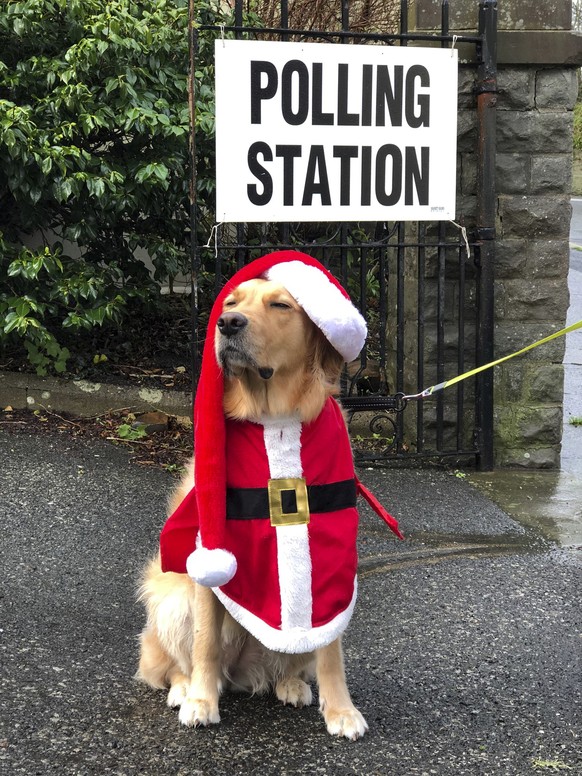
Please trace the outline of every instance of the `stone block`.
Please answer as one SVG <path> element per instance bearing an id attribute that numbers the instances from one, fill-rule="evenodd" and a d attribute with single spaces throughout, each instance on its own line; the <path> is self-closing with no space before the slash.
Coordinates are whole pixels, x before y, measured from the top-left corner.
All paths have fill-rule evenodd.
<path id="1" fill-rule="evenodd" d="M 499 4 L 498 19 L 498 28 L 504 30 L 569 30 L 571 26 L 571 4 L 562 0 L 546 0 L 542 2 L 534 3 L 529 0 L 506 0 Z"/>
<path id="2" fill-rule="evenodd" d="M 554 68 L 537 71 L 535 85 L 535 104 L 538 109 L 563 110 L 573 110 L 578 96 L 578 76 L 577 71 L 571 68 Z"/>
<path id="3" fill-rule="evenodd" d="M 477 200 L 475 195 L 467 194 L 464 193 L 457 196 L 456 209 L 456 219 L 457 223 L 463 223 L 469 231 L 475 225 L 477 209 Z"/>
<path id="4" fill-rule="evenodd" d="M 509 68 L 500 68 L 498 72 L 498 90 L 499 94 L 497 106 L 499 110 L 503 111 L 508 110 L 517 110 L 521 111 L 533 109 L 535 106 L 535 72 L 530 68 Z"/>
<path id="5" fill-rule="evenodd" d="M 522 153 L 543 154 L 572 153 L 572 116 L 570 112 L 510 111 L 499 111 L 497 125 L 497 151 L 504 153 Z"/>
<path id="6" fill-rule="evenodd" d="M 458 450 L 471 451 L 475 449 L 474 440 L 474 410 L 466 403 L 463 409 L 463 427 L 458 429 L 456 403 L 451 397 L 451 388 L 444 400 L 443 415 L 443 421 L 441 425 L 442 439 L 441 447 L 437 443 L 437 416 L 435 399 L 429 406 L 425 401 L 423 416 L 423 445 L 425 450 Z"/>
<path id="7" fill-rule="evenodd" d="M 476 110 L 476 95 L 475 90 L 477 75 L 476 70 L 474 66 L 466 66 L 460 65 L 458 73 L 458 108 Z"/>
<path id="8" fill-rule="evenodd" d="M 460 168 L 459 177 L 461 194 L 474 194 L 477 186 L 477 159 L 475 154 L 471 153 L 459 154 Z"/>
<path id="9" fill-rule="evenodd" d="M 511 468 L 544 469 L 557 469 L 560 465 L 560 446 L 536 448 L 496 448 L 495 457 L 495 464 L 500 467 Z"/>
<path id="10" fill-rule="evenodd" d="M 560 406 L 526 406 L 517 404 L 509 406 L 505 405 L 496 407 L 495 414 L 495 433 L 500 446 L 504 448 L 512 448 L 525 449 L 541 447 L 559 446 L 562 432 L 562 410 Z"/>
<path id="11" fill-rule="evenodd" d="M 579 67 L 582 63 L 582 36 L 578 33 L 562 30 L 549 31 L 545 30 L 519 31 L 500 30 L 497 39 L 498 65 L 529 66 Z"/>
<path id="12" fill-rule="evenodd" d="M 562 364 L 542 364 L 534 368 L 529 368 L 526 381 L 527 399 L 534 403 L 552 403 L 559 404 L 563 401 L 564 368 Z"/>
<path id="13" fill-rule="evenodd" d="M 571 210 L 569 199 L 566 195 L 531 196 L 503 195 L 499 197 L 499 214 L 502 225 L 502 236 L 540 238 L 551 238 L 566 237 L 569 233 Z"/>
<path id="14" fill-rule="evenodd" d="M 508 30 L 569 30 L 571 26 L 571 4 L 562 0 L 545 0 L 541 3 L 535 3 L 530 0 L 505 0 L 499 5 L 498 22 L 499 29 Z M 409 7 L 409 29 L 428 30 L 441 29 L 441 0 L 413 0 Z M 450 0 L 449 21 L 451 30 L 477 30 L 477 4 L 472 0 Z"/>
<path id="15" fill-rule="evenodd" d="M 536 364 L 516 359 L 498 366 L 496 401 L 513 404 L 528 403 L 537 405 L 542 404 L 550 404 L 559 405 L 563 398 L 563 387 L 564 369 L 562 364 Z"/>
<path id="16" fill-rule="evenodd" d="M 562 408 L 549 406 L 519 407 L 516 412 L 515 428 L 520 439 L 535 446 L 556 445 L 560 444 L 562 433 Z"/>
<path id="17" fill-rule="evenodd" d="M 495 279 L 494 286 L 494 300 L 495 320 L 503 320 L 505 316 L 505 309 L 506 305 L 505 302 L 506 296 L 505 283 Z"/>
<path id="18" fill-rule="evenodd" d="M 477 145 L 477 116 L 475 110 L 459 110 L 457 120 L 457 151 L 461 153 L 464 152 L 475 152 Z"/>
<path id="19" fill-rule="evenodd" d="M 444 335 L 444 340 L 440 354 L 436 329 L 433 323 L 433 327 L 426 327 L 423 342 L 425 367 L 427 375 L 434 374 L 433 382 L 439 379 L 436 375 L 429 370 L 440 361 L 451 365 L 444 379 L 455 376 L 458 372 L 458 331 L 455 325 L 447 325 Z M 464 337 L 465 361 L 468 370 L 470 364 L 474 363 L 474 354 L 476 335 L 474 324 L 469 323 L 465 326 Z M 416 362 L 417 356 L 417 342 L 411 340 L 408 344 L 407 356 Z"/>
<path id="20" fill-rule="evenodd" d="M 496 375 L 495 388 L 495 403 L 497 407 L 500 403 L 511 404 L 522 402 L 524 399 L 524 388 L 526 381 L 526 375 L 529 364 L 516 360 L 500 364 L 495 371 Z"/>
<path id="21" fill-rule="evenodd" d="M 571 154 L 561 154 L 559 155 L 550 155 L 534 156 L 531 160 L 531 180 L 530 191 L 534 194 L 540 194 L 548 192 L 560 192 L 569 194 L 571 190 L 572 176 L 572 158 Z"/>
<path id="22" fill-rule="evenodd" d="M 495 353 L 497 358 L 514 353 L 535 342 L 561 329 L 564 325 L 563 321 L 533 323 L 529 322 L 501 321 L 496 323 L 495 330 Z M 563 363 L 565 345 L 563 336 L 540 346 L 519 357 L 525 362 L 535 362 L 535 369 L 541 362 L 552 363 Z"/>
<path id="23" fill-rule="evenodd" d="M 510 238 L 498 240 L 496 246 L 495 271 L 495 276 L 499 279 L 517 277 L 522 276 L 527 260 L 530 243 L 524 237 L 520 238 L 508 237 Z"/>
<path id="24" fill-rule="evenodd" d="M 569 304 L 569 295 L 566 283 L 560 279 L 546 279 L 542 284 L 538 281 L 529 279 L 508 279 L 499 284 L 503 289 L 504 318 L 509 321 L 513 320 L 534 322 L 535 321 L 552 321 L 565 319 Z"/>
<path id="25" fill-rule="evenodd" d="M 529 191 L 530 175 L 532 156 L 528 153 L 514 154 L 498 153 L 496 157 L 496 181 L 498 194 L 510 194 L 525 193 Z"/>
<path id="26" fill-rule="evenodd" d="M 563 235 L 562 239 L 552 239 L 532 240 L 527 243 L 526 276 L 533 279 L 556 278 L 567 278 L 569 267 L 569 242 L 568 235 Z"/>

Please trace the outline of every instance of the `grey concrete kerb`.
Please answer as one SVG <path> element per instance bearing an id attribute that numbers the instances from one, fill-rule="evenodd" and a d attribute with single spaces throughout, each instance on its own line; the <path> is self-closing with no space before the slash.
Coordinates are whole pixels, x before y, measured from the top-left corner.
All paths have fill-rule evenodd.
<path id="1" fill-rule="evenodd" d="M 171 391 L 141 386 L 122 385 L 49 377 L 40 377 L 36 375 L 7 372 L 0 372 L 0 408 L 11 407 L 15 409 L 46 409 L 53 412 L 65 412 L 81 417 L 92 416 L 119 409 L 128 409 L 134 412 L 142 412 L 154 409 L 178 417 L 192 417 L 192 397 L 190 392 Z"/>

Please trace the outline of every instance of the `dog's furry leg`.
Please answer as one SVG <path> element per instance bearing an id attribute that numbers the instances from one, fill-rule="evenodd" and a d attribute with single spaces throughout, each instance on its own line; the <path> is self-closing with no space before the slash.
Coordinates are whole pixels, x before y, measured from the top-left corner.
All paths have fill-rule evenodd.
<path id="1" fill-rule="evenodd" d="M 310 705 L 312 701 L 312 690 L 306 680 L 312 678 L 314 659 L 313 652 L 295 655 L 286 655 L 281 663 L 282 677 L 277 680 L 275 686 L 275 692 L 278 699 L 286 705 L 292 705 L 299 708 Z"/>
<path id="2" fill-rule="evenodd" d="M 192 673 L 189 687 L 186 696 L 181 703 L 179 719 L 182 724 L 189 726 L 203 726 L 220 721 L 218 702 L 221 686 L 221 634 L 224 610 L 211 589 L 196 584 L 194 611 L 194 641 L 192 653 Z"/>
<path id="3" fill-rule="evenodd" d="M 141 656 L 140 663 L 136 678 L 146 682 L 157 689 L 170 688 L 167 697 L 167 706 L 172 707 L 180 706 L 186 696 L 189 683 L 189 678 L 183 672 L 176 661 L 166 651 L 161 644 L 157 633 L 154 629 L 146 628 L 141 635 Z"/>
<path id="4" fill-rule="evenodd" d="M 328 732 L 333 735 L 342 736 L 354 740 L 362 736 L 368 730 L 368 726 L 363 716 L 353 705 L 346 683 L 341 640 L 340 637 L 326 647 L 316 650 L 316 669 L 319 688 L 320 708 L 325 720 Z"/>
<path id="5" fill-rule="evenodd" d="M 310 686 L 298 676 L 285 678 L 276 683 L 275 691 L 277 698 L 286 705 L 288 704 L 299 708 L 312 704 L 312 692 Z"/>

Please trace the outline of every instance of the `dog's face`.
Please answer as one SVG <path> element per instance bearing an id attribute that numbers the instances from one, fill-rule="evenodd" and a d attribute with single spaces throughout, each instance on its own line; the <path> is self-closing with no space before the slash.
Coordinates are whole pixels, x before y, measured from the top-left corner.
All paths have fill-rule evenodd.
<path id="1" fill-rule="evenodd" d="M 241 284 L 225 300 L 215 334 L 215 349 L 217 360 L 225 375 L 224 409 L 227 416 L 239 419 L 256 419 L 266 414 L 273 416 L 299 412 L 301 419 L 306 422 L 317 417 L 327 397 L 335 392 L 343 360 L 290 294 L 280 284 L 262 279 L 254 279 Z"/>
<path id="2" fill-rule="evenodd" d="M 244 370 L 249 370 L 264 380 L 269 380 L 275 374 L 290 374 L 305 366 L 309 345 L 313 337 L 313 325 L 304 312 L 290 294 L 279 284 L 261 279 L 254 279 L 241 284 L 225 299 L 222 314 L 218 321 L 215 337 L 215 346 L 217 359 L 227 378 L 240 376 Z"/>

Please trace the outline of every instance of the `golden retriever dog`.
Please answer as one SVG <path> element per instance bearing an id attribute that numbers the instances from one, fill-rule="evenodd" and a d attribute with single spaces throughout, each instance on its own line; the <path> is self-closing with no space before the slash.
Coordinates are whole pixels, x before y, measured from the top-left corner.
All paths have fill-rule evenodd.
<path id="1" fill-rule="evenodd" d="M 195 584 L 187 574 L 162 573 L 159 556 L 146 566 L 139 595 L 147 610 L 147 623 L 141 635 L 141 653 L 137 677 L 154 688 L 168 688 L 167 705 L 179 708 L 179 721 L 186 726 L 202 726 L 219 722 L 219 696 L 223 689 L 263 693 L 272 689 L 281 702 L 300 708 L 313 702 L 309 682 L 316 678 L 319 691 L 319 705 L 329 733 L 354 740 L 364 735 L 369 726 L 352 702 L 346 683 L 340 638 L 314 652 L 303 654 L 285 654 L 268 650 L 227 613 L 212 589 Z M 298 413 L 303 423 L 317 418 L 330 394 L 336 393 L 343 360 L 282 285 L 258 278 L 241 284 L 226 298 L 215 336 L 215 352 L 225 377 L 224 410 L 227 417 L 241 420 Z M 169 509 L 173 512 L 193 486 L 193 465 L 170 499 Z M 233 336 L 233 327 L 240 330 Z"/>

